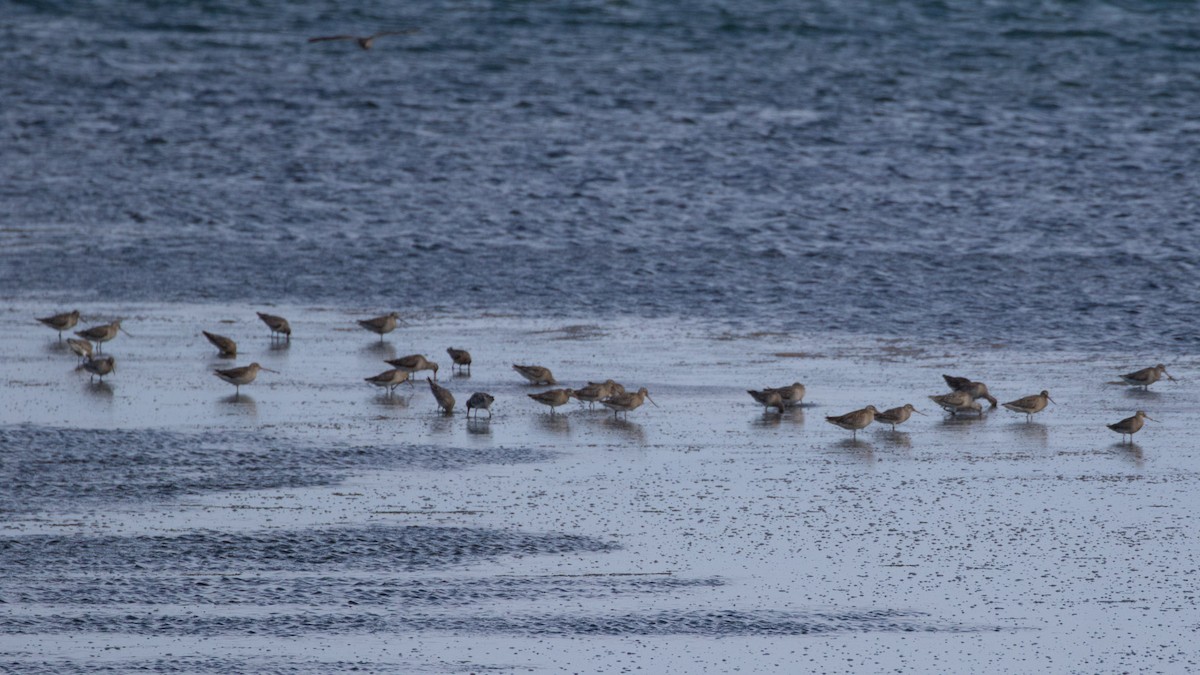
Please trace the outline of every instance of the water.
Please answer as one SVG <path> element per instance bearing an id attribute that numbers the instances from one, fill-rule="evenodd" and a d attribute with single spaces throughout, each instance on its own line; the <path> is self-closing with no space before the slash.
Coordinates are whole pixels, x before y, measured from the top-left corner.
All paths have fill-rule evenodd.
<path id="1" fill-rule="evenodd" d="M 1199 292 L 1195 133 L 1200 125 L 1200 11 L 1189 3 L 1095 2 L 948 3 L 589 2 L 261 3 L 17 2 L 4 10 L 0 122 L 0 288 L 8 295 L 73 304 L 89 301 L 351 303 L 416 310 L 499 311 L 570 316 L 701 316 L 759 327 L 1009 342 L 1055 348 L 1191 350 L 1199 341 L 1189 300 Z M 306 44 L 308 36 L 419 26 L 416 34 L 381 38 L 369 53 L 345 42 Z"/>
<path id="2" fill-rule="evenodd" d="M 1200 468 L 1191 434 L 1196 360 L 1200 189 L 1200 7 L 1180 2 L 590 1 L 208 2 L 0 1 L 0 324 L 0 459 L 0 670 L 19 672 L 577 672 L 1169 670 L 1195 668 L 1192 575 L 1200 556 L 1189 534 Z M 941 391 L 944 372 L 983 378 L 1003 401 L 1049 388 L 1058 402 L 1031 424 L 1001 411 L 970 420 L 915 417 L 897 433 L 870 428 L 852 441 L 821 418 L 868 404 L 895 406 Z M 423 386 L 384 397 L 361 382 L 393 357 L 420 351 L 440 359 L 449 345 L 471 348 L 475 373 L 442 379 L 461 403 L 476 389 L 497 395 L 494 420 L 437 417 Z M 609 377 L 649 387 L 657 403 L 622 420 L 569 406 L 553 418 L 531 400 L 510 362 L 545 363 L 568 385 Z M 91 320 L 122 316 L 133 335 L 107 344 L 121 366 L 103 384 L 91 383 L 34 317 L 77 307 Z M 234 336 L 242 356 L 274 369 L 233 399 L 201 328 Z M 742 389 L 806 381 L 810 407 L 764 416 Z M 1114 375 L 1163 361 L 1183 380 L 1141 392 L 1106 384 Z M 1139 407 L 1160 418 L 1125 446 L 1103 427 Z M 252 311 L 272 307 L 293 320 L 294 342 L 270 344 Z M 411 321 L 382 343 L 353 322 L 395 308 Z M 380 38 L 372 50 L 307 37 L 414 27 L 418 33 Z"/>

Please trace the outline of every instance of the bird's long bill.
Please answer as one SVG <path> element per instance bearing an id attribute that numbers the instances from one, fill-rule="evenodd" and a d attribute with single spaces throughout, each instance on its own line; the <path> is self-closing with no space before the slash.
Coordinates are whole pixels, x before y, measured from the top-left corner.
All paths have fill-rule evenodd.
<path id="1" fill-rule="evenodd" d="M 264 371 L 279 374 L 279 371 L 272 369 L 260 366 L 260 369 Z"/>
<path id="2" fill-rule="evenodd" d="M 1169 374 L 1164 371 L 1164 373 L 1168 379 L 1170 381 L 1174 381 L 1172 382 L 1178 381 L 1178 380 Z"/>
<path id="3" fill-rule="evenodd" d="M 1157 422 L 1159 420 L 1155 420 L 1154 418 L 1151 418 L 1147 415 L 1143 415 L 1144 418 L 1148 420 L 1155 421 Z"/>
<path id="4" fill-rule="evenodd" d="M 659 407 L 647 393 L 646 398 L 646 399 L 650 401 L 655 407 Z"/>
<path id="5" fill-rule="evenodd" d="M 913 408 L 913 412 L 915 412 L 924 416 L 928 416 L 926 414 L 917 409 Z"/>
<path id="6" fill-rule="evenodd" d="M 1057 402 L 1048 395 L 1047 394 L 1047 399 L 1052 403 L 1058 404 L 1057 403 Z"/>
<path id="7" fill-rule="evenodd" d="M 123 327 L 118 326 L 118 329 L 123 333 L 130 337 L 134 337 L 126 331 Z"/>

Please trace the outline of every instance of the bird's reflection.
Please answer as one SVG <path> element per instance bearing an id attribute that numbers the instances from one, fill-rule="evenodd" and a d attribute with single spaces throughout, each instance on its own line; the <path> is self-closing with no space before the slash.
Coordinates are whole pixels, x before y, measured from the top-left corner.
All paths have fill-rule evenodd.
<path id="1" fill-rule="evenodd" d="M 414 394 L 401 395 L 397 393 L 383 393 L 374 395 L 373 402 L 378 406 L 390 408 L 407 408 Z"/>
<path id="2" fill-rule="evenodd" d="M 234 393 L 221 398 L 217 402 L 225 409 L 242 415 L 253 416 L 257 415 L 257 403 L 251 396 L 244 394 Z"/>
<path id="3" fill-rule="evenodd" d="M 99 400 L 107 401 L 111 401 L 114 391 L 109 383 L 102 381 L 91 381 L 85 384 L 84 391 L 88 395 Z"/>
<path id="4" fill-rule="evenodd" d="M 1011 425 L 1011 429 L 1019 436 L 1025 440 L 1037 443 L 1044 446 L 1048 440 L 1048 428 L 1042 423 L 1029 421 L 1031 422 L 1023 422 Z"/>
<path id="5" fill-rule="evenodd" d="M 562 434 L 570 432 L 570 426 L 568 416 L 564 414 L 558 414 L 542 413 L 536 416 L 538 425 L 541 429 L 549 432 Z"/>
<path id="6" fill-rule="evenodd" d="M 362 351 L 372 356 L 376 356 L 382 360 L 395 359 L 397 354 L 396 349 L 392 343 L 388 341 L 375 341 L 363 347 Z"/>
<path id="7" fill-rule="evenodd" d="M 1156 401 L 1161 399 L 1161 395 L 1159 392 L 1138 387 L 1128 387 L 1124 393 L 1125 397 L 1145 401 Z"/>
<path id="8" fill-rule="evenodd" d="M 467 430 L 469 434 L 484 435 L 491 435 L 491 421 L 490 417 L 470 417 L 467 422 Z"/>
<path id="9" fill-rule="evenodd" d="M 605 416 L 600 423 L 605 428 L 640 444 L 644 444 L 645 440 L 645 434 L 643 425 L 620 418 Z"/>
<path id="10" fill-rule="evenodd" d="M 892 448 L 903 449 L 911 449 L 912 445 L 910 434 L 906 432 L 888 429 L 877 435 L 877 437 L 882 445 Z"/>
<path id="11" fill-rule="evenodd" d="M 834 448 L 850 456 L 863 461 L 874 461 L 874 445 L 864 439 L 847 438 L 841 440 L 834 444 Z"/>

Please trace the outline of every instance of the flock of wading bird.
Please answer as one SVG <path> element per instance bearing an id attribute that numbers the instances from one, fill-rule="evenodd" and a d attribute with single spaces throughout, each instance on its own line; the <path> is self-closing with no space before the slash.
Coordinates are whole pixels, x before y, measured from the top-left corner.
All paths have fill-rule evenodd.
<path id="1" fill-rule="evenodd" d="M 573 399 L 591 404 L 600 403 L 614 412 L 614 416 L 637 409 L 647 400 L 656 405 L 644 386 L 631 394 L 620 384 L 610 379 L 604 382 L 591 382 L 578 389 L 560 388 L 527 395 L 533 400 L 550 407 L 551 412 Z M 389 397 L 401 383 L 413 386 L 414 374 L 430 370 L 433 376 L 425 378 L 437 404 L 444 414 L 452 414 L 456 404 L 453 393 L 436 382 L 439 365 L 420 353 L 384 361 L 393 368 L 363 379 L 369 384 L 387 389 Z M 101 381 L 116 370 L 116 359 L 111 355 L 102 354 L 103 344 L 112 340 L 121 332 L 130 335 L 121 326 L 121 319 L 75 332 L 76 338 L 67 338 L 66 343 L 69 349 L 82 359 L 81 368 Z M 214 376 L 235 386 L 235 400 L 240 394 L 240 387 L 254 382 L 260 371 L 278 372 L 253 362 L 245 366 L 214 370 Z M 543 366 L 514 364 L 512 368 L 532 385 L 558 385 L 550 369 Z M 384 335 L 393 331 L 401 321 L 397 312 L 357 321 L 361 327 L 379 335 L 382 342 Z M 61 341 L 63 332 L 73 328 L 79 323 L 80 313 L 76 310 L 36 319 L 57 332 Z M 259 312 L 258 316 L 269 329 L 272 340 L 290 341 L 292 330 L 287 318 Z M 202 330 L 206 339 L 217 348 L 221 357 L 236 358 L 238 347 L 232 338 Z M 494 396 L 485 392 L 474 392 L 466 402 L 467 416 L 485 409 L 490 417 Z M 446 350 L 454 367 L 470 373 L 472 358 L 468 351 L 451 347 Z"/>
<path id="2" fill-rule="evenodd" d="M 991 408 L 999 406 L 1026 416 L 1027 422 L 1053 402 L 1047 390 L 1001 404 L 990 393 L 986 384 L 963 377 L 942 375 L 951 392 L 928 397 L 949 414 L 984 414 L 979 399 L 987 400 Z M 572 399 L 594 406 L 597 402 L 614 411 L 614 416 L 637 409 L 647 400 L 656 405 L 645 387 L 631 394 L 620 384 L 610 379 L 603 382 L 591 382 L 578 389 L 560 388 L 527 395 L 534 401 L 549 406 L 553 415 L 557 407 L 567 404 Z M 413 375 L 422 371 L 432 371 L 432 377 L 425 377 L 438 406 L 446 414 L 452 414 L 456 402 L 452 392 L 435 382 L 439 365 L 420 354 L 385 360 L 393 368 L 363 379 L 370 384 L 387 389 L 390 396 L 400 384 L 412 384 Z M 125 331 L 119 319 L 80 331 L 66 341 L 70 350 L 83 359 L 81 368 L 101 380 L 116 370 L 115 357 L 101 354 L 103 344 Z M 909 420 L 913 413 L 924 414 L 910 403 L 903 406 L 880 411 L 872 405 L 841 415 L 826 417 L 826 421 L 854 433 L 875 422 L 891 425 L 892 430 Z M 803 384 L 796 382 L 788 386 L 747 391 L 767 412 L 773 408 L 780 414 L 801 404 L 807 391 Z M 260 371 L 277 372 L 253 362 L 246 366 L 214 370 L 215 376 L 235 386 L 235 398 L 240 395 L 240 386 L 252 384 Z M 1164 376 L 1175 382 L 1162 363 L 1119 376 L 1125 384 L 1147 388 Z M 513 369 L 531 384 L 549 386 L 558 384 L 550 370 L 542 365 L 512 365 Z M 361 327 L 382 337 L 395 330 L 401 321 L 398 313 L 393 313 L 357 321 Z M 1145 420 L 1155 421 L 1140 409 L 1134 415 L 1106 426 L 1129 440 L 1143 427 Z M 36 319 L 59 333 L 75 328 L 81 314 L 76 310 Z M 259 312 L 258 316 L 269 329 L 272 339 L 290 340 L 292 330 L 288 321 L 282 317 Z M 236 358 L 238 345 L 230 338 L 206 331 L 201 331 L 223 357 Z M 494 397 L 486 392 L 474 392 L 466 402 L 467 416 L 487 409 L 489 418 Z M 454 367 L 470 372 L 472 357 L 466 349 L 447 348 Z"/>

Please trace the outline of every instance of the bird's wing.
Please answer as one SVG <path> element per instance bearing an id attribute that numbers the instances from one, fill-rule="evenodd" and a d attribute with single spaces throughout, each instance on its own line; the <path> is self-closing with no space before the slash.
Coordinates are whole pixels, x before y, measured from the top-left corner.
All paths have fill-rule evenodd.
<path id="1" fill-rule="evenodd" d="M 376 33 L 370 36 L 370 39 L 386 36 L 403 35 L 413 34 L 414 33 L 419 32 L 420 28 L 415 28 L 399 31 L 385 31 Z"/>
<path id="2" fill-rule="evenodd" d="M 321 36 L 309 38 L 308 41 L 310 43 L 326 41 L 353 40 L 358 40 L 357 36 L 349 35 L 337 35 L 333 36 Z"/>

